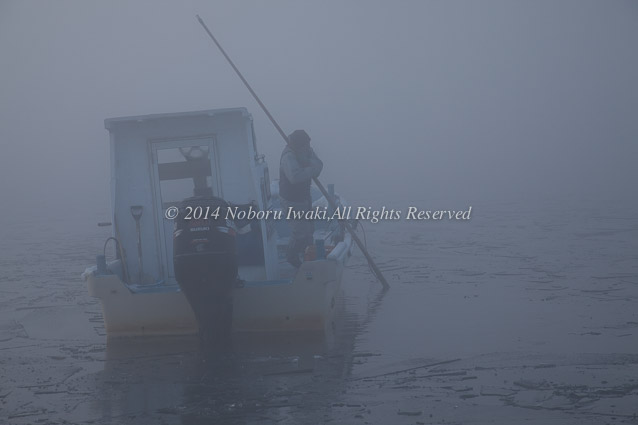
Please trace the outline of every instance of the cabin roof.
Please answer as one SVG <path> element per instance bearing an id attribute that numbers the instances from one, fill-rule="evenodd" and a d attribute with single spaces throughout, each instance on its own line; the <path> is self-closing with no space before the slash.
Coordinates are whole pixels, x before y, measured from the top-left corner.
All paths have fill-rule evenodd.
<path id="1" fill-rule="evenodd" d="M 212 117 L 216 115 L 239 112 L 246 117 L 250 117 L 251 115 L 245 107 L 238 107 L 236 108 L 224 108 L 196 111 L 173 113 L 165 113 L 134 116 L 117 117 L 105 119 L 104 123 L 107 130 L 111 130 L 111 128 L 118 124 L 130 122 L 141 122 L 165 119 L 166 118 L 194 117 L 203 116 L 207 116 Z"/>

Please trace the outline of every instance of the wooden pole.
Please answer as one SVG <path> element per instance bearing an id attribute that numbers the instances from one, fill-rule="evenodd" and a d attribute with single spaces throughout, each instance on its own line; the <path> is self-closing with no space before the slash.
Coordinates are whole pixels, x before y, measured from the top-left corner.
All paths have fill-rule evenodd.
<path id="1" fill-rule="evenodd" d="M 217 40 L 199 15 L 196 15 L 197 19 L 206 32 L 218 48 L 230 65 L 252 95 L 286 143 L 289 144 L 290 142 L 287 136 L 255 92 Z M 360 239 L 356 234 L 351 224 L 346 220 L 344 220 L 345 226 L 350 235 L 364 255 L 373 271 L 374 274 L 381 283 L 384 289 L 389 289 L 389 284 L 377 266 Z M 332 209 L 337 208 L 334 200 L 316 176 L 313 180 L 315 184 L 327 200 Z"/>

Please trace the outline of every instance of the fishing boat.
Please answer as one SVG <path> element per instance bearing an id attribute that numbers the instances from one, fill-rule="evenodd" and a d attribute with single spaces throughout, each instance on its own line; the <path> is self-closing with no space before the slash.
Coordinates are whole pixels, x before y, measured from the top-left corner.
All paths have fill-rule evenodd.
<path id="1" fill-rule="evenodd" d="M 88 267 L 82 275 L 87 284 L 89 294 L 100 299 L 107 336 L 166 335 L 196 333 L 198 326 L 193 310 L 176 279 L 174 256 L 175 211 L 183 212 L 184 199 L 192 199 L 198 187 L 206 187 L 213 196 L 234 205 L 249 206 L 252 211 L 262 213 L 244 217 L 248 225 L 237 234 L 233 260 L 237 263 L 238 277 L 232 286 L 232 331 L 324 331 L 332 325 L 343 271 L 352 249 L 352 239 L 340 220 L 319 220 L 315 222 L 314 244 L 306 249 L 305 260 L 297 270 L 286 262 L 285 251 L 290 232 L 286 218 L 264 213 L 279 211 L 277 184 L 270 181 L 268 166 L 263 155 L 259 154 L 251 115 L 244 107 L 106 119 L 104 124 L 110 135 L 112 232 L 94 266 Z M 317 190 L 313 197 L 315 208 L 332 209 L 325 197 Z M 113 239 L 114 259 L 106 261 L 108 243 Z M 329 185 L 330 197 L 341 204 L 333 186 Z"/>

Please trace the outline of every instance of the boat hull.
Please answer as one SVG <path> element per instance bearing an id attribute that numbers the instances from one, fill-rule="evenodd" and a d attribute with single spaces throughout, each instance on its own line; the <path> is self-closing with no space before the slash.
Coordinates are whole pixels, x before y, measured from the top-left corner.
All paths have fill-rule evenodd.
<path id="1" fill-rule="evenodd" d="M 344 261 L 340 258 L 304 262 L 292 280 L 249 282 L 233 289 L 233 314 L 232 329 L 236 332 L 311 331 L 324 331 L 334 318 L 336 299 L 340 287 Z M 135 288 L 128 287 L 116 274 L 98 274 L 93 267 L 84 273 L 90 295 L 98 298 L 101 303 L 106 331 L 109 337 L 128 336 L 193 334 L 197 332 L 197 322 L 188 301 L 177 285 L 146 285 Z"/>

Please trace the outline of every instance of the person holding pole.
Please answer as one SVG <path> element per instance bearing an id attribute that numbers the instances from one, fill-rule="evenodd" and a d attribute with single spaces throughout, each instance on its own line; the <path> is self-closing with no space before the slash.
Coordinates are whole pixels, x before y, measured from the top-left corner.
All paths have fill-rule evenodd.
<path id="1" fill-rule="evenodd" d="M 312 221 L 301 217 L 308 211 L 312 209 L 312 202 L 310 189 L 313 178 L 317 178 L 323 169 L 323 162 L 319 159 L 310 146 L 310 136 L 303 130 L 296 130 L 288 136 L 288 144 L 282 153 L 280 163 L 279 195 L 283 212 L 288 216 L 295 217 L 289 221 L 292 230 L 286 254 L 287 261 L 297 269 L 301 264 L 300 255 L 308 245 L 313 243 L 314 226 Z"/>
<path id="2" fill-rule="evenodd" d="M 201 17 L 196 15 L 197 20 L 225 58 L 258 104 L 261 108 L 287 144 L 289 140 L 282 129 L 272 115 L 233 62 L 221 45 L 214 36 Z M 364 244 L 357 235 L 353 226 L 346 221 L 344 223 L 346 229 L 367 260 L 373 273 L 380 282 L 385 290 L 389 289 L 390 285 L 387 281 L 369 253 Z M 334 208 L 335 204 L 331 196 L 317 177 L 313 177 L 312 179 L 317 187 L 327 200 L 330 206 Z"/>

